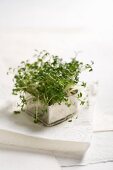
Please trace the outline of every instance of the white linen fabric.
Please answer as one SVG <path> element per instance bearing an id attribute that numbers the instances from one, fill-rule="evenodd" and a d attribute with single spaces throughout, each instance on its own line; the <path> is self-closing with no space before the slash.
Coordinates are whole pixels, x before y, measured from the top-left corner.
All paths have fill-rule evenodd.
<path id="1" fill-rule="evenodd" d="M 84 165 L 100 163 L 113 162 L 113 132 L 98 132 L 97 134 L 97 132 L 93 134 L 91 145 L 88 150 L 84 156 L 83 155 L 79 155 L 71 156 L 70 154 L 70 159 L 68 155 L 67 157 L 64 155 L 60 156 L 56 156 L 57 159 L 62 167 L 74 166 L 79 165 Z"/>
<path id="2" fill-rule="evenodd" d="M 2 145 L 0 143 L 0 161 L 1 169 L 4 170 L 9 170 L 7 169 L 14 170 L 31 170 L 31 169 L 35 170 L 39 169 L 37 170 L 61 170 L 61 169 L 58 163 L 55 158 L 51 155 L 49 153 L 49 155 L 45 153 L 38 153 L 35 151 L 28 151 L 23 148 L 12 147 L 8 145 Z"/>
<path id="3" fill-rule="evenodd" d="M 22 113 L 18 115 L 14 115 L 12 112 L 12 103 L 7 102 L 8 105 L 4 104 L 6 105 L 0 110 L 0 134 L 1 140 L 0 138 L 0 143 L 4 143 L 14 145 L 20 145 L 24 147 L 28 147 L 32 148 L 43 149 L 51 151 L 56 151 L 56 152 L 60 151 L 74 153 L 78 152 L 84 154 L 91 142 L 92 132 L 92 120 L 93 106 L 94 102 L 93 99 L 91 103 L 90 101 L 90 105 L 88 108 L 84 108 L 78 113 L 78 117 L 77 119 L 73 117 L 71 122 L 66 121 L 56 126 L 50 127 L 45 127 L 41 125 L 43 124 L 34 124 L 31 117 L 29 117 L 26 113 Z"/>

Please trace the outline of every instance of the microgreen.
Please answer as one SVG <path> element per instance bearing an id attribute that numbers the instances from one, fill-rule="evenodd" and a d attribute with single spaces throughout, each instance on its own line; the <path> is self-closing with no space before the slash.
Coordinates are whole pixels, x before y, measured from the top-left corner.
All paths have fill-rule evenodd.
<path id="1" fill-rule="evenodd" d="M 80 79 L 80 75 L 83 71 L 88 70 L 89 72 L 92 71 L 92 66 L 93 62 L 90 64 L 84 64 L 84 63 L 77 60 L 76 57 L 72 58 L 70 62 L 66 62 L 62 60 L 59 56 L 53 55 L 44 50 L 40 52 L 36 51 L 35 49 L 36 53 L 34 56 L 34 61 L 30 62 L 29 60 L 21 62 L 17 69 L 12 69 L 14 75 L 13 79 L 14 83 L 14 87 L 12 91 L 13 95 L 19 95 L 20 100 L 20 104 L 17 105 L 20 107 L 22 111 L 27 102 L 26 99 L 26 93 L 28 93 L 32 96 L 35 101 L 39 100 L 49 106 L 54 104 L 57 103 L 61 104 L 61 102 L 65 102 L 69 107 L 70 105 L 69 101 L 68 103 L 68 98 L 70 94 L 75 94 L 77 99 L 78 100 L 79 100 L 81 105 L 83 105 L 86 101 L 84 100 L 86 100 L 83 96 L 82 91 L 79 90 L 78 86 L 81 86 L 82 88 L 86 88 L 86 82 L 81 82 Z M 11 71 L 11 67 L 9 70 Z M 73 91 L 73 87 L 75 87 L 74 89 Z"/>

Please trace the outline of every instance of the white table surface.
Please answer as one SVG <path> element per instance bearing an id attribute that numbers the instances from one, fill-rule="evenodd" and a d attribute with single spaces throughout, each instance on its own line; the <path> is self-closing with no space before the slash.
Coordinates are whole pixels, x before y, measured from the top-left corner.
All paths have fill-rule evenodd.
<path id="1" fill-rule="evenodd" d="M 77 167 L 73 166 L 75 167 L 70 167 L 62 168 L 62 170 L 102 170 L 100 169 L 105 170 L 112 170 L 113 168 L 113 162 L 106 162 L 108 163 L 103 163 L 90 165 L 84 166 L 75 166 Z"/>

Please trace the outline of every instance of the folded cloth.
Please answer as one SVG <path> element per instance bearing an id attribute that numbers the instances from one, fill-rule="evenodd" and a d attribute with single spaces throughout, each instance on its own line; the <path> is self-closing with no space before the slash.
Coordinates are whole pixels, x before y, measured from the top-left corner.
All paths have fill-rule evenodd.
<path id="1" fill-rule="evenodd" d="M 70 156 L 66 157 L 66 155 L 56 156 L 56 158 L 59 162 L 62 167 L 74 166 L 79 165 L 85 165 L 98 163 L 113 162 L 113 132 L 98 132 L 97 134 L 97 132 L 93 134 L 92 141 L 90 147 L 84 156 L 77 154 L 79 155 Z"/>
<path id="2" fill-rule="evenodd" d="M 2 103 L 0 113 L 0 134 L 1 138 L 0 139 L 0 143 L 3 143 L 13 145 L 18 145 L 24 147 L 40 149 L 59 152 L 68 152 L 76 154 L 76 153 L 80 153 L 83 155 L 87 150 L 90 145 L 91 141 L 92 133 L 92 116 L 94 105 L 94 101 L 92 96 L 90 94 L 90 100 L 89 107 L 81 109 L 79 115 L 77 119 L 73 118 L 71 122 L 69 121 L 63 122 L 63 123 L 53 127 L 45 127 L 40 124 L 35 124 L 31 121 L 31 117 L 30 117 L 24 113 L 22 113 L 18 115 L 14 115 L 10 109 L 12 109 L 12 104 L 11 100 L 6 102 L 4 104 L 4 108 Z"/>
<path id="3" fill-rule="evenodd" d="M 9 107 L 5 108 L 7 109 L 2 109 L 0 115 L 0 143 L 3 143 L 8 142 L 5 144 L 17 145 L 26 146 L 28 147 L 42 149 L 54 151 L 80 152 L 84 153 L 90 145 L 92 133 L 92 127 L 89 121 L 85 119 L 83 119 L 83 117 L 87 118 L 88 114 L 93 111 L 89 110 L 91 109 L 85 110 L 79 115 L 78 119 L 73 119 L 71 123 L 67 121 L 63 123 L 53 127 L 45 127 L 40 124 L 33 124 L 30 117 L 24 113 L 23 113 L 19 115 L 15 115 L 7 111 L 8 109 L 9 111 Z"/>
<path id="4" fill-rule="evenodd" d="M 36 151 L 26 151 L 25 149 L 19 148 L 19 149 L 15 147 L 15 148 L 8 145 L 9 146 L 4 145 L 0 145 L 0 166 L 2 170 L 9 170 L 7 169 L 16 170 L 31 170 L 31 169 L 35 170 L 39 169 L 37 170 L 61 170 L 61 168 L 57 161 L 56 160 L 53 156 L 49 154 L 50 155 L 43 153 L 36 153 Z"/>
<path id="5" fill-rule="evenodd" d="M 107 109 L 101 110 L 95 109 L 94 119 L 94 123 L 92 124 L 94 124 L 93 128 L 95 133 L 96 132 L 100 132 L 113 131 L 113 106 L 111 105 L 109 105 L 105 108 Z"/>

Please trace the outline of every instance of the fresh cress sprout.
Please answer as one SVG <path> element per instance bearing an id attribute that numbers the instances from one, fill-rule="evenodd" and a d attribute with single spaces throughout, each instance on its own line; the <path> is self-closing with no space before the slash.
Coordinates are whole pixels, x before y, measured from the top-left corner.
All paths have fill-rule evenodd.
<path id="1" fill-rule="evenodd" d="M 10 67 L 10 71 L 12 70 L 14 74 L 13 80 L 14 82 L 14 87 L 12 91 L 13 95 L 19 95 L 20 100 L 20 104 L 17 105 L 23 110 L 25 105 L 27 104 L 26 95 L 28 93 L 32 96 L 35 101 L 39 100 L 43 103 L 49 106 L 54 104 L 56 103 L 61 104 L 61 102 L 65 102 L 69 107 L 71 105 L 69 104 L 68 99 L 69 95 L 75 95 L 77 100 L 79 100 L 81 105 L 83 105 L 87 102 L 86 98 L 84 98 L 83 94 L 80 90 L 79 86 L 82 88 L 86 88 L 87 84 L 83 80 L 81 83 L 80 79 L 80 75 L 83 71 L 88 70 L 89 72 L 93 70 L 92 68 L 93 62 L 90 63 L 92 64 L 83 64 L 85 63 L 78 61 L 75 56 L 75 58 L 72 58 L 70 62 L 64 62 L 59 56 L 53 55 L 44 50 L 40 52 L 36 51 L 34 61 L 30 62 L 29 60 L 25 61 L 22 61 L 20 65 L 17 69 L 11 69 Z"/>

